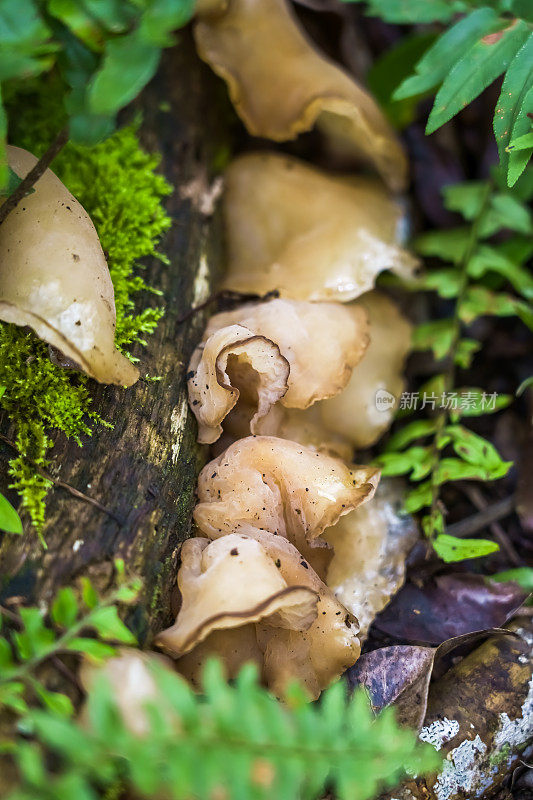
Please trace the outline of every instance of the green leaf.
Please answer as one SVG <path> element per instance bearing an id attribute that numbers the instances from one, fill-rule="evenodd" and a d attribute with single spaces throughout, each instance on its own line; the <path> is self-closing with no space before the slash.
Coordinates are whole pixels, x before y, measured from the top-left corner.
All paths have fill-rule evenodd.
<path id="1" fill-rule="evenodd" d="M 465 10 L 467 3 L 456 0 L 343 0 L 343 2 L 366 2 L 368 8 L 367 15 L 376 16 L 389 23 L 407 24 L 412 23 L 419 24 L 433 22 L 447 22 L 457 13 Z"/>
<path id="2" fill-rule="evenodd" d="M 470 181 L 462 183 L 445 186 L 442 190 L 444 205 L 447 210 L 459 212 L 466 220 L 471 221 L 475 219 L 479 214 L 487 196 L 488 186 L 487 181 Z"/>
<path id="3" fill-rule="evenodd" d="M 435 231 L 417 237 L 414 242 L 414 248 L 420 255 L 427 256 L 435 256 L 445 261 L 450 261 L 456 264 L 460 263 L 464 257 L 468 246 L 471 234 L 470 228 L 459 228 L 451 230 Z"/>
<path id="4" fill-rule="evenodd" d="M 440 534 L 432 544 L 438 556 L 445 562 L 450 563 L 485 556 L 498 551 L 499 549 L 498 545 L 494 542 L 482 539 L 462 539 L 446 534 Z"/>
<path id="5" fill-rule="evenodd" d="M 501 458 L 496 449 L 491 443 L 461 425 L 457 424 L 446 426 L 445 431 L 451 438 L 455 452 L 463 459 L 470 464 L 478 465 L 489 471 L 492 480 L 505 476 L 512 465 L 512 462 L 504 462 Z"/>
<path id="6" fill-rule="evenodd" d="M 532 230 L 531 213 L 527 207 L 523 203 L 508 192 L 494 194 L 491 199 L 488 211 L 483 217 L 480 226 L 480 235 L 487 237 L 504 228 L 526 234 L 530 234 Z"/>
<path id="7" fill-rule="evenodd" d="M 432 499 L 432 488 L 431 481 L 429 480 L 422 483 L 414 489 L 410 490 L 406 496 L 404 503 L 404 508 L 407 513 L 415 513 L 423 508 L 431 505 Z"/>
<path id="8" fill-rule="evenodd" d="M 415 350 L 431 350 L 437 360 L 444 358 L 450 351 L 455 335 L 455 322 L 451 319 L 444 319 L 420 324 L 414 329 L 412 337 L 412 345 Z"/>
<path id="9" fill-rule="evenodd" d="M 76 620 L 78 612 L 78 604 L 73 590 L 69 587 L 63 587 L 57 594 L 51 609 L 51 615 L 52 619 L 56 625 L 68 628 L 72 626 Z"/>
<path id="10" fill-rule="evenodd" d="M 525 391 L 533 386 L 533 376 L 531 376 L 522 381 L 516 391 L 516 396 L 518 397 L 522 395 Z"/>
<path id="11" fill-rule="evenodd" d="M 420 480 L 429 474 L 431 470 L 433 461 L 432 456 L 431 447 L 414 446 L 402 452 L 386 452 L 381 454 L 375 459 L 375 463 L 380 466 L 383 476 L 394 476 L 411 473 L 411 480 Z"/>
<path id="12" fill-rule="evenodd" d="M 509 153 L 508 160 L 508 167 L 507 182 L 509 187 L 515 187 L 518 180 L 525 170 L 531 156 L 531 147 L 524 150 L 515 148 Z M 530 88 L 525 97 L 514 125 L 511 134 L 511 141 L 513 142 L 521 138 L 523 134 L 527 134 L 530 123 L 529 115 L 533 106 L 533 88 Z"/>
<path id="13" fill-rule="evenodd" d="M 81 653 L 88 657 L 92 662 L 100 663 L 113 656 L 117 652 L 113 646 L 94 639 L 80 637 L 76 637 L 69 641 L 66 648 L 71 651 Z"/>
<path id="14" fill-rule="evenodd" d="M 476 340 L 467 338 L 463 338 L 458 341 L 454 356 L 454 363 L 462 369 L 468 369 L 472 363 L 473 357 L 481 348 L 481 344 Z"/>
<path id="15" fill-rule="evenodd" d="M 436 428 L 436 423 L 432 420 L 421 419 L 411 422 L 391 436 L 386 445 L 386 452 L 401 450 L 401 449 L 417 439 L 427 436 L 435 432 Z"/>
<path id="16" fill-rule="evenodd" d="M 457 397 L 453 405 L 450 405 L 450 418 L 455 421 L 462 417 L 475 417 L 496 412 L 503 408 L 507 407 L 512 401 L 512 396 L 507 394 L 489 393 L 481 389 L 475 388 L 463 389 L 455 393 Z"/>
<path id="17" fill-rule="evenodd" d="M 57 19 L 61 22 L 79 39 L 93 49 L 98 50 L 103 46 L 103 36 L 100 27 L 91 15 L 89 15 L 78 0 L 48 0 L 47 6 L 49 14 Z"/>
<path id="18" fill-rule="evenodd" d="M 503 316 L 513 316 L 518 313 L 519 302 L 510 295 L 502 292 L 498 293 L 492 291 L 480 285 L 471 285 L 466 291 L 458 310 L 461 320 L 468 324 L 478 317 L 486 315 Z"/>
<path id="19" fill-rule="evenodd" d="M 18 514 L 6 498 L 0 493 L 0 530 L 10 533 L 17 534 L 22 534 L 23 530 L 22 523 Z"/>
<path id="20" fill-rule="evenodd" d="M 528 269 L 523 268 L 513 260 L 505 255 L 502 250 L 482 243 L 478 248 L 470 260 L 467 267 L 468 274 L 474 278 L 480 278 L 489 272 L 496 273 L 503 276 L 513 287 L 517 291 L 527 299 L 533 299 L 533 277 Z"/>
<path id="21" fill-rule="evenodd" d="M 61 716 L 68 717 L 74 715 L 74 707 L 69 697 L 63 693 L 50 691 L 37 681 L 33 681 L 32 685 L 41 701 L 48 709 Z"/>
<path id="22" fill-rule="evenodd" d="M 25 79 L 38 74 L 52 65 L 54 59 L 53 52 L 57 49 L 56 45 L 50 42 L 51 32 L 39 13 L 37 5 L 33 0 L 3 0 L 0 4 L 0 82 L 14 78 Z"/>
<path id="23" fill-rule="evenodd" d="M 120 619 L 116 607 L 112 606 L 98 608 L 91 612 L 87 622 L 88 626 L 93 627 L 101 638 L 107 641 L 114 641 L 126 644 L 136 644 L 136 638 Z"/>
<path id="24" fill-rule="evenodd" d="M 395 93 L 394 98 L 399 100 L 428 92 L 440 84 L 457 61 L 461 58 L 465 51 L 473 45 L 484 35 L 497 30 L 499 20 L 495 10 L 486 6 L 471 12 L 444 32 L 416 65 L 415 74 L 403 82 Z"/>
<path id="25" fill-rule="evenodd" d="M 444 534 L 444 527 L 445 525 L 442 513 L 439 509 L 433 509 L 430 513 L 422 518 L 422 525 L 425 536 L 431 540 L 440 535 Z"/>
<path id="26" fill-rule="evenodd" d="M 533 131 L 528 133 L 518 137 L 519 138 L 513 140 L 506 149 L 509 152 L 513 150 L 518 150 L 533 149 Z"/>
<path id="27" fill-rule="evenodd" d="M 446 268 L 442 269 L 431 269 L 424 273 L 416 277 L 402 280 L 401 285 L 403 289 L 410 291 L 435 291 L 441 297 L 445 299 L 456 297 L 460 289 L 462 281 L 460 272 L 454 268 Z"/>
<path id="28" fill-rule="evenodd" d="M 166 47 L 173 45 L 173 40 L 170 35 L 173 31 L 186 25 L 193 16 L 195 5 L 195 0 L 152 0 L 147 6 L 142 16 L 139 28 L 139 37 L 160 47 Z"/>
<path id="29" fill-rule="evenodd" d="M 499 98 L 496 105 L 493 126 L 502 168 L 507 174 L 509 166 L 509 153 L 508 148 L 514 136 L 513 131 L 519 118 L 524 115 L 523 106 L 524 101 L 533 84 L 533 70 L 531 66 L 533 62 L 533 32 L 528 37 L 511 62 L 505 76 Z M 532 123 L 526 119 L 529 127 Z"/>
<path id="30" fill-rule="evenodd" d="M 99 600 L 98 595 L 95 590 L 93 586 L 91 581 L 86 577 L 81 577 L 80 580 L 81 586 L 81 590 L 82 598 L 83 602 L 87 608 L 91 609 L 95 608 L 98 604 Z"/>
<path id="31" fill-rule="evenodd" d="M 499 582 L 505 582 L 512 581 L 516 583 L 528 592 L 533 592 L 533 568 L 529 567 L 519 567 L 511 569 L 489 576 L 489 580 Z"/>
<path id="32" fill-rule="evenodd" d="M 22 682 L 15 681 L 11 681 L 7 683 L 0 684 L 0 708 L 3 706 L 20 715 L 27 713 L 28 709 L 28 706 L 24 698 L 25 686 Z M 2 672 L 2 676 L 4 679 L 4 675 Z"/>
<path id="33" fill-rule="evenodd" d="M 529 31 L 527 24 L 522 21 L 515 21 L 508 28 L 483 38 L 466 51 L 447 75 L 435 99 L 435 103 L 427 124 L 426 133 L 430 134 L 439 128 L 475 99 L 478 95 L 507 69 L 510 63 L 527 38 Z"/>
<path id="34" fill-rule="evenodd" d="M 132 101 L 154 75 L 160 59 L 160 48 L 143 40 L 138 31 L 110 40 L 107 46 L 102 65 L 91 82 L 88 92 L 88 110 L 95 114 L 106 116 L 112 115 Z"/>

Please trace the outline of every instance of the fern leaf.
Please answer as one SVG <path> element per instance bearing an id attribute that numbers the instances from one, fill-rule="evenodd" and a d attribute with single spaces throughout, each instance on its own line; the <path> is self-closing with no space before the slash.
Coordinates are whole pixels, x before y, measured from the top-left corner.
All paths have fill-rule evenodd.
<path id="1" fill-rule="evenodd" d="M 508 175 L 509 171 L 511 156 L 507 149 L 513 139 L 530 130 L 531 122 L 527 117 L 527 111 L 532 109 L 524 106 L 524 102 L 533 85 L 533 33 L 530 33 L 523 45 L 518 51 L 510 64 L 503 82 L 501 92 L 496 107 L 493 125 L 502 168 Z M 514 158 L 513 185 L 517 180 L 529 158 L 529 153 L 522 153 Z M 517 172 L 516 162 L 524 166 Z"/>
<path id="2" fill-rule="evenodd" d="M 529 34 L 529 27 L 525 22 L 518 20 L 507 28 L 483 38 L 477 42 L 466 52 L 449 72 L 436 96 L 434 105 L 427 124 L 426 133 L 430 134 L 439 128 L 475 99 L 479 94 L 506 70 L 514 57 L 525 42 Z"/>

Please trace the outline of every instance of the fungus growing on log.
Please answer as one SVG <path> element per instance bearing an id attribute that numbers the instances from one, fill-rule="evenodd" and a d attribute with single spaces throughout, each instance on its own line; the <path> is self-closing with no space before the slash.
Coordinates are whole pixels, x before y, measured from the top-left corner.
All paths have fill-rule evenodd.
<path id="1" fill-rule="evenodd" d="M 285 0 L 230 0 L 226 3 L 201 3 L 195 36 L 198 53 L 227 84 L 230 96 L 237 112 L 251 134 L 277 141 L 290 140 L 315 126 L 324 133 L 332 148 L 343 155 L 372 163 L 393 190 L 404 189 L 407 175 L 407 163 L 401 144 L 373 98 L 350 76 L 321 53 L 305 34 Z"/>
<path id="2" fill-rule="evenodd" d="M 372 467 L 349 465 L 338 459 L 291 441 L 269 436 L 254 436 L 242 439 L 229 446 L 221 455 L 206 465 L 199 476 L 198 489 L 199 502 L 194 511 L 194 519 L 201 532 L 211 538 L 217 538 L 249 526 L 283 536 L 290 540 L 322 577 L 327 550 L 323 541 L 318 539 L 326 528 L 334 524 L 339 518 L 372 497 L 379 479 L 379 470 Z"/>
<path id="3" fill-rule="evenodd" d="M 4 268 L 0 280 L 0 320 L 22 326 L 30 326 L 39 337 L 60 351 L 59 364 L 63 356 L 98 382 L 129 386 L 140 377 L 137 368 L 114 347 L 116 317 L 113 287 L 105 257 L 93 224 L 85 210 L 49 168 L 36 183 L 34 192 L 25 197 L 0 225 L 0 258 Z M 38 161 L 32 154 L 20 148 L 8 146 L 9 165 L 19 177 L 24 177 Z"/>
<path id="4" fill-rule="evenodd" d="M 283 297 L 314 301 L 321 300 L 350 301 L 373 288 L 377 273 L 389 268 L 408 278 L 416 265 L 416 259 L 401 247 L 403 212 L 399 204 L 390 197 L 379 182 L 364 177 L 332 176 L 291 157 L 274 153 L 252 153 L 236 158 L 227 169 L 223 204 L 228 250 L 228 269 L 224 284 L 230 290 L 263 294 L 277 289 Z"/>
<path id="5" fill-rule="evenodd" d="M 190 404 L 199 424 L 199 442 L 213 443 L 222 433 L 222 420 L 241 400 L 233 416 L 233 429 L 240 435 L 257 432 L 259 421 L 277 401 L 287 408 L 306 408 L 321 399 L 333 396 L 343 389 L 350 377 L 353 368 L 362 358 L 368 343 L 366 312 L 361 308 L 350 310 L 333 303 L 315 303 L 285 300 L 274 300 L 264 303 L 245 305 L 234 311 L 220 313 L 211 318 L 204 335 L 204 343 L 197 348 L 190 362 L 189 393 Z"/>
<path id="6" fill-rule="evenodd" d="M 155 643 L 177 659 L 178 670 L 197 686 L 207 657 L 217 655 L 222 659 L 230 676 L 234 676 L 244 663 L 251 660 L 258 664 L 265 682 L 274 693 L 282 695 L 289 681 L 298 680 L 314 698 L 357 659 L 360 651 L 357 622 L 338 601 L 294 546 L 282 537 L 248 527 L 245 534 L 229 534 L 213 542 L 203 539 L 191 539 L 184 543 L 178 581 L 183 600 L 175 625 L 158 636 Z"/>
<path id="7" fill-rule="evenodd" d="M 404 493 L 403 483 L 383 478 L 372 501 L 340 518 L 336 524 L 325 531 L 324 538 L 332 546 L 334 554 L 328 569 L 327 583 L 341 603 L 357 617 L 360 627 L 360 636 L 365 636 L 374 618 L 387 604 L 403 583 L 405 574 L 405 558 L 419 535 L 413 517 L 401 512 Z"/>

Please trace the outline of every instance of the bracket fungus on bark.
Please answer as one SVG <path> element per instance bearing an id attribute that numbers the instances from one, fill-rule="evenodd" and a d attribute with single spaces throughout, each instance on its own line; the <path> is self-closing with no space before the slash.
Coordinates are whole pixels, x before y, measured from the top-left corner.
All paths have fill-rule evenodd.
<path id="1" fill-rule="evenodd" d="M 30 326 L 38 336 L 58 350 L 81 370 L 100 382 L 128 386 L 136 382 L 139 376 L 137 368 L 114 347 L 116 317 L 113 287 L 105 257 L 92 221 L 84 209 L 51 170 L 47 169 L 36 183 L 34 192 L 23 199 L 0 226 L 0 259 L 3 265 L 0 281 L 0 320 L 22 326 Z M 38 161 L 31 153 L 10 145 L 7 149 L 9 165 L 19 177 L 24 177 Z"/>
<path id="2" fill-rule="evenodd" d="M 379 470 L 372 467 L 349 465 L 338 459 L 291 441 L 267 436 L 252 436 L 239 440 L 230 446 L 218 457 L 205 466 L 199 476 L 198 489 L 199 502 L 194 511 L 194 519 L 200 531 L 211 538 L 217 538 L 249 526 L 283 536 L 293 543 L 319 574 L 323 575 L 331 554 L 320 536 L 326 528 L 334 524 L 342 516 L 371 498 L 379 480 Z"/>
<path id="3" fill-rule="evenodd" d="M 411 275 L 418 261 L 400 245 L 404 225 L 402 208 L 377 181 L 359 176 L 333 176 L 291 157 L 275 153 L 252 153 L 236 158 L 226 170 L 223 204 L 228 250 L 228 269 L 224 285 L 231 290 L 262 295 L 276 289 L 282 296 L 302 300 L 332 300 L 347 302 L 372 289 L 378 272 L 391 269 L 407 277 Z"/>
<path id="4" fill-rule="evenodd" d="M 257 432 L 259 421 L 277 401 L 287 408 L 306 408 L 317 401 L 337 394 L 347 383 L 354 367 L 362 358 L 368 344 L 366 313 L 362 308 L 348 310 L 333 303 L 314 303 L 279 299 L 263 303 L 245 305 L 234 311 L 219 313 L 212 317 L 204 334 L 204 343 L 197 348 L 191 360 L 188 385 L 191 405 L 199 424 L 199 442 L 213 443 L 222 433 L 222 421 L 233 408 L 233 428 L 241 435 Z M 234 408 L 240 399 L 239 408 Z"/>
<path id="5" fill-rule="evenodd" d="M 350 76 L 321 53 L 303 31 L 286 0 L 230 0 L 226 3 L 202 3 L 197 10 L 199 17 L 195 27 L 195 38 L 199 55 L 227 83 L 230 97 L 238 114 L 251 134 L 277 141 L 291 140 L 315 126 L 324 133 L 333 150 L 339 151 L 342 155 L 372 163 L 393 190 L 404 189 L 407 176 L 407 162 L 402 146 L 373 98 Z"/>
<path id="6" fill-rule="evenodd" d="M 248 527 L 245 534 L 229 534 L 212 542 L 204 539 L 191 539 L 184 543 L 178 580 L 183 602 L 174 626 L 158 635 L 156 644 L 177 659 L 178 670 L 198 686 L 206 658 L 215 655 L 222 657 L 230 676 L 234 676 L 247 660 L 257 663 L 269 688 L 281 696 L 288 682 L 297 678 L 314 698 L 357 659 L 360 651 L 357 622 L 336 599 L 295 547 L 282 537 Z"/>

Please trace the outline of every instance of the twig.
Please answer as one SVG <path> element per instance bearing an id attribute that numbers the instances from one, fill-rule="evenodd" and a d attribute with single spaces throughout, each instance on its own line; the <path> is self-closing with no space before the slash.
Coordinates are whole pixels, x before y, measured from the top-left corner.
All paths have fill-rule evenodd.
<path id="1" fill-rule="evenodd" d="M 2 224 L 9 214 L 18 204 L 43 174 L 61 150 L 68 140 L 68 128 L 64 127 L 58 134 L 47 150 L 3 204 L 0 207 L 0 224 Z"/>
<path id="2" fill-rule="evenodd" d="M 478 512 L 454 524 L 447 526 L 447 532 L 451 535 L 458 537 L 466 537 L 476 533 L 492 523 L 509 515 L 514 509 L 516 496 L 512 495 L 491 505 L 487 506 Z"/>
<path id="3" fill-rule="evenodd" d="M 39 475 L 48 480 L 56 487 L 64 489 L 76 498 L 92 505 L 112 518 L 121 526 L 124 524 L 124 520 L 119 517 L 112 511 L 95 499 L 85 494 L 71 485 L 52 476 L 33 462 L 31 459 L 26 459 L 33 467 Z M 0 440 L 9 446 L 17 452 L 19 452 L 15 443 L 2 434 L 0 434 Z"/>
<path id="4" fill-rule="evenodd" d="M 490 525 L 491 532 L 498 543 L 502 548 L 513 565 L 518 566 L 523 562 L 500 524 L 496 521 L 499 519 L 508 515 L 503 513 L 501 517 L 496 517 L 492 520 L 488 520 L 486 524 Z M 494 506 L 487 506 L 487 502 L 481 492 L 477 487 L 466 484 L 462 487 L 464 492 L 475 507 L 482 513 Z M 516 496 L 512 496 L 513 504 L 512 511 L 516 506 Z"/>

